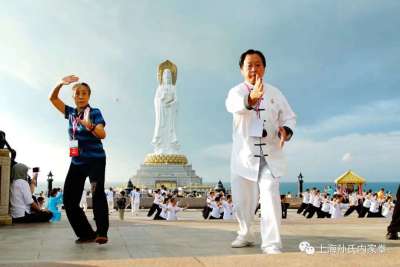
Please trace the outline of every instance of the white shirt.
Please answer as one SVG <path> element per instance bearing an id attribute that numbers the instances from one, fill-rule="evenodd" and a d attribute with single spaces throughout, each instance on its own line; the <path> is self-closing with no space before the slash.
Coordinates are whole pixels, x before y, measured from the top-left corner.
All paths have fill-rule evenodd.
<path id="1" fill-rule="evenodd" d="M 114 195 L 113 191 L 109 190 L 106 191 L 106 196 L 108 201 L 112 201 L 114 199 Z"/>
<path id="2" fill-rule="evenodd" d="M 224 220 L 233 219 L 233 211 L 234 207 L 233 203 L 228 203 L 227 201 L 223 201 L 223 204 L 222 204 L 224 212 L 223 217 Z"/>
<path id="3" fill-rule="evenodd" d="M 31 209 L 31 205 L 33 202 L 32 194 L 30 188 L 30 187 L 27 181 L 22 179 L 18 179 L 14 181 L 13 181 L 11 185 L 10 196 L 10 210 L 12 218 L 18 218 L 23 217 L 25 216 L 25 212 L 29 214 Z"/>
<path id="4" fill-rule="evenodd" d="M 363 206 L 366 208 L 370 208 L 371 204 L 371 200 L 367 197 L 366 197 L 363 203 Z"/>
<path id="5" fill-rule="evenodd" d="M 163 219 L 167 219 L 167 207 L 169 207 L 165 204 L 159 204 L 159 205 L 161 208 L 162 209 L 160 213 L 160 217 L 165 218 Z"/>
<path id="6" fill-rule="evenodd" d="M 154 200 L 153 203 L 156 204 L 161 204 L 163 201 L 163 196 L 162 198 L 161 194 L 157 194 L 157 192 L 154 196 Z"/>
<path id="7" fill-rule="evenodd" d="M 392 216 L 393 212 L 393 202 L 386 202 L 383 204 L 382 211 L 382 216 L 387 217 L 387 218 Z"/>
<path id="8" fill-rule="evenodd" d="M 269 155 L 265 159 L 273 176 L 280 177 L 285 175 L 287 166 L 284 154 L 279 144 L 280 140 L 278 136 L 278 127 L 288 126 L 293 131 L 296 124 L 296 115 L 292 110 L 283 94 L 276 88 L 268 84 L 264 84 L 264 93 L 263 100 L 261 100 L 259 108 L 265 110 L 259 112 L 260 118 L 255 110 L 250 110 L 246 108 L 245 103 L 247 100 L 249 93 L 246 83 L 241 83 L 230 90 L 226 99 L 226 107 L 228 111 L 233 114 L 233 132 L 232 137 L 233 141 L 231 157 L 231 172 L 250 180 L 257 181 L 258 177 L 260 158 L 254 155 L 260 155 L 259 146 L 254 145 L 260 142 L 260 137 L 255 137 L 255 133 L 261 137 L 263 127 L 267 131 L 268 135 L 261 139 L 261 142 L 267 144 L 262 147 L 263 153 Z M 265 126 L 256 127 L 261 124 Z"/>
<path id="9" fill-rule="evenodd" d="M 312 205 L 315 207 L 319 208 L 321 205 L 321 199 L 319 195 L 315 195 L 313 199 Z"/>
<path id="10" fill-rule="evenodd" d="M 170 204 L 168 204 L 167 213 L 167 220 L 177 220 L 177 216 L 176 213 L 183 210 L 183 208 L 181 208 L 176 205 L 177 206 L 173 206 Z"/>
<path id="11" fill-rule="evenodd" d="M 309 192 L 305 191 L 307 192 L 303 192 L 303 198 L 302 202 L 306 204 L 308 204 L 310 199 L 310 195 Z"/>
<path id="12" fill-rule="evenodd" d="M 372 213 L 378 213 L 379 211 L 379 203 L 376 199 L 373 199 L 369 202 L 371 202 L 369 210 Z"/>
<path id="13" fill-rule="evenodd" d="M 315 196 L 315 193 L 313 192 L 311 192 L 309 196 L 309 202 L 307 203 L 313 204 Z"/>
<path id="14" fill-rule="evenodd" d="M 330 204 L 328 200 L 324 200 L 322 204 L 321 211 L 325 212 L 329 212 L 330 210 Z"/>
<path id="15" fill-rule="evenodd" d="M 221 207 L 217 205 L 215 201 L 214 201 L 210 203 L 210 207 L 212 208 L 211 215 L 212 217 L 216 218 L 220 218 L 222 210 L 222 208 Z"/>
<path id="16" fill-rule="evenodd" d="M 343 217 L 341 210 L 342 206 L 340 203 L 334 203 L 332 204 L 331 205 L 331 217 L 332 219 L 341 218 Z"/>
<path id="17" fill-rule="evenodd" d="M 140 202 L 140 192 L 134 191 L 132 191 L 131 194 L 131 196 L 133 200 L 133 202 Z"/>
<path id="18" fill-rule="evenodd" d="M 350 195 L 349 196 L 349 202 L 350 206 L 358 206 L 358 199 L 356 194 L 352 194 Z"/>

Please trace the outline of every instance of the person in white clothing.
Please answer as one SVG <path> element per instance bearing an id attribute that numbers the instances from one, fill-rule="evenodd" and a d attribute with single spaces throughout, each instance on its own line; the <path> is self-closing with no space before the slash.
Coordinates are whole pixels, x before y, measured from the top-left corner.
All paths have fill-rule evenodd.
<path id="1" fill-rule="evenodd" d="M 225 201 L 223 201 L 222 206 L 224 211 L 223 214 L 223 220 L 229 220 L 233 219 L 233 215 L 234 207 L 232 200 L 232 196 L 228 194 Z"/>
<path id="2" fill-rule="evenodd" d="M 380 203 L 377 198 L 377 193 L 373 193 L 373 194 L 370 201 L 371 202 L 370 207 L 368 212 L 367 217 L 382 217 L 381 213 L 380 212 L 380 208 L 379 210 Z"/>
<path id="3" fill-rule="evenodd" d="M 139 211 L 140 205 L 140 190 L 139 188 L 135 188 L 137 189 L 131 192 L 131 210 L 132 216 L 135 212 L 136 216 L 138 211 Z"/>
<path id="4" fill-rule="evenodd" d="M 159 206 L 161 209 L 160 215 L 159 216 L 159 220 L 167 220 L 168 216 L 167 211 L 168 211 L 168 207 L 170 200 L 167 198 L 165 198 L 162 203 L 159 204 Z"/>
<path id="5" fill-rule="evenodd" d="M 331 203 L 331 218 L 334 219 L 342 218 L 343 217 L 342 213 L 342 209 L 347 207 L 349 205 L 345 205 L 341 202 L 343 202 L 343 196 L 338 194 L 339 195 L 334 195 L 333 199 Z"/>
<path id="6" fill-rule="evenodd" d="M 318 218 L 330 218 L 331 216 L 330 212 L 329 214 L 330 208 L 330 202 L 329 198 L 327 194 L 324 194 L 322 199 L 322 203 L 320 217 Z"/>
<path id="7" fill-rule="evenodd" d="M 382 211 L 382 216 L 386 217 L 387 218 L 391 218 L 393 214 L 394 204 L 391 196 L 387 196 L 386 199 L 385 203 L 383 204 Z"/>
<path id="8" fill-rule="evenodd" d="M 355 209 L 359 215 L 360 213 L 360 211 L 358 201 L 358 197 L 356 192 L 354 192 L 349 195 L 349 209 L 345 212 L 344 216 L 346 217 L 350 215 Z"/>
<path id="9" fill-rule="evenodd" d="M 372 194 L 368 193 L 364 196 L 364 199 L 361 212 L 359 216 L 361 219 L 361 217 L 365 217 L 365 216 L 368 212 L 370 208 L 371 204 L 371 195 Z"/>
<path id="10" fill-rule="evenodd" d="M 301 214 L 305 209 L 308 205 L 309 204 L 310 196 L 309 189 L 307 188 L 305 192 L 302 193 L 302 202 L 298 210 L 297 209 L 297 214 Z"/>
<path id="11" fill-rule="evenodd" d="M 173 220 L 177 220 L 178 219 L 176 214 L 178 213 L 176 212 L 182 211 L 188 208 L 188 206 L 184 207 L 185 208 L 178 207 L 178 204 L 176 198 L 171 198 L 168 205 L 167 210 L 167 220 L 169 221 Z"/>
<path id="12" fill-rule="evenodd" d="M 302 215 L 306 217 L 307 215 L 308 217 L 307 213 L 308 215 L 313 209 L 313 205 L 312 205 L 314 201 L 314 199 L 316 192 L 317 189 L 314 187 L 313 187 L 310 192 L 309 196 L 309 200 L 308 204 L 302 214 Z"/>
<path id="13" fill-rule="evenodd" d="M 214 201 L 211 201 L 210 206 L 211 210 L 212 208 L 211 214 L 209 218 L 210 219 L 222 219 L 221 216 L 222 211 L 223 213 L 223 209 L 221 201 L 221 197 L 220 196 L 216 196 L 218 197 L 215 197 Z"/>
<path id="14" fill-rule="evenodd" d="M 154 198 L 153 203 L 151 207 L 148 212 L 147 216 L 149 217 L 153 216 L 153 214 L 157 211 L 161 212 L 161 211 L 159 207 L 159 203 L 160 205 L 163 201 L 163 200 L 160 193 L 160 189 L 156 189 L 153 194 Z"/>
<path id="15" fill-rule="evenodd" d="M 320 216 L 321 200 L 320 194 L 320 190 L 317 189 L 313 198 L 312 197 L 313 202 L 309 204 L 312 204 L 311 209 L 307 217 L 305 218 L 309 219 L 313 217 L 316 212 L 318 217 Z"/>
<path id="16" fill-rule="evenodd" d="M 112 187 L 111 187 L 105 192 L 108 205 L 108 209 L 111 214 L 114 210 L 114 192 Z"/>
<path id="17" fill-rule="evenodd" d="M 254 240 L 251 227 L 259 196 L 261 205 L 261 232 L 262 242 L 261 247 L 263 252 L 269 254 L 281 253 L 281 238 L 280 234 L 281 214 L 281 205 L 279 187 L 279 179 L 286 174 L 286 161 L 283 151 L 283 144 L 291 138 L 296 122 L 296 116 L 281 91 L 272 85 L 266 84 L 263 80 L 266 64 L 265 57 L 260 51 L 248 50 L 241 55 L 239 65 L 244 81 L 231 89 L 228 94 L 226 101 L 226 108 L 233 116 L 233 132 L 232 137 L 233 141 L 231 157 L 231 184 L 232 196 L 236 210 L 235 214 L 239 224 L 238 236 L 232 243 L 232 247 L 237 248 L 252 245 Z"/>

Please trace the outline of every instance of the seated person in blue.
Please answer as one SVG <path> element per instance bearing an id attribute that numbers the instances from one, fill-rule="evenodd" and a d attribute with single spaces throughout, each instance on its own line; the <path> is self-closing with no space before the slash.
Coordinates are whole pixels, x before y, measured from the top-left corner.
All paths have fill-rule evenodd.
<path id="1" fill-rule="evenodd" d="M 48 205 L 47 209 L 53 213 L 53 215 L 50 221 L 52 222 L 56 222 L 61 220 L 61 212 L 60 212 L 58 207 L 62 204 L 63 200 L 63 195 L 59 188 L 55 188 L 51 190 L 49 199 L 48 200 Z"/>

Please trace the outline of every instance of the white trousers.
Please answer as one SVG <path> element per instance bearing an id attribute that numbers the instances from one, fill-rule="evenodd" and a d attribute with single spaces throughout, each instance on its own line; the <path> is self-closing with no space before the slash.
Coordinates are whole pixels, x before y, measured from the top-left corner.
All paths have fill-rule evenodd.
<path id="1" fill-rule="evenodd" d="M 236 211 L 235 215 L 239 223 L 238 238 L 245 241 L 254 242 L 254 237 L 251 228 L 252 223 L 254 219 L 255 211 L 259 199 L 261 206 L 261 214 L 260 229 L 262 241 L 261 248 L 274 247 L 279 249 L 282 247 L 280 234 L 281 216 L 281 204 L 279 186 L 279 177 L 273 177 L 265 161 L 260 164 L 260 169 L 258 183 L 232 173 L 231 182 L 232 196 Z"/>
<path id="2" fill-rule="evenodd" d="M 134 212 L 138 212 L 139 211 L 140 201 L 134 201 L 130 202 L 132 203 L 131 211 L 133 215 Z"/>

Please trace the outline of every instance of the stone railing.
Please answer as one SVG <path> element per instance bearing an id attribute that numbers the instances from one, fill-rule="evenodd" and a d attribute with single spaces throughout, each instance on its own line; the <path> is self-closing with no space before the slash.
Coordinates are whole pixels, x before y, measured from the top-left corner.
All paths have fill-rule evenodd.
<path id="1" fill-rule="evenodd" d="M 300 206 L 302 202 L 302 198 L 297 197 L 293 197 L 291 198 L 285 198 L 285 201 L 284 202 L 289 204 L 289 209 L 298 209 Z"/>

